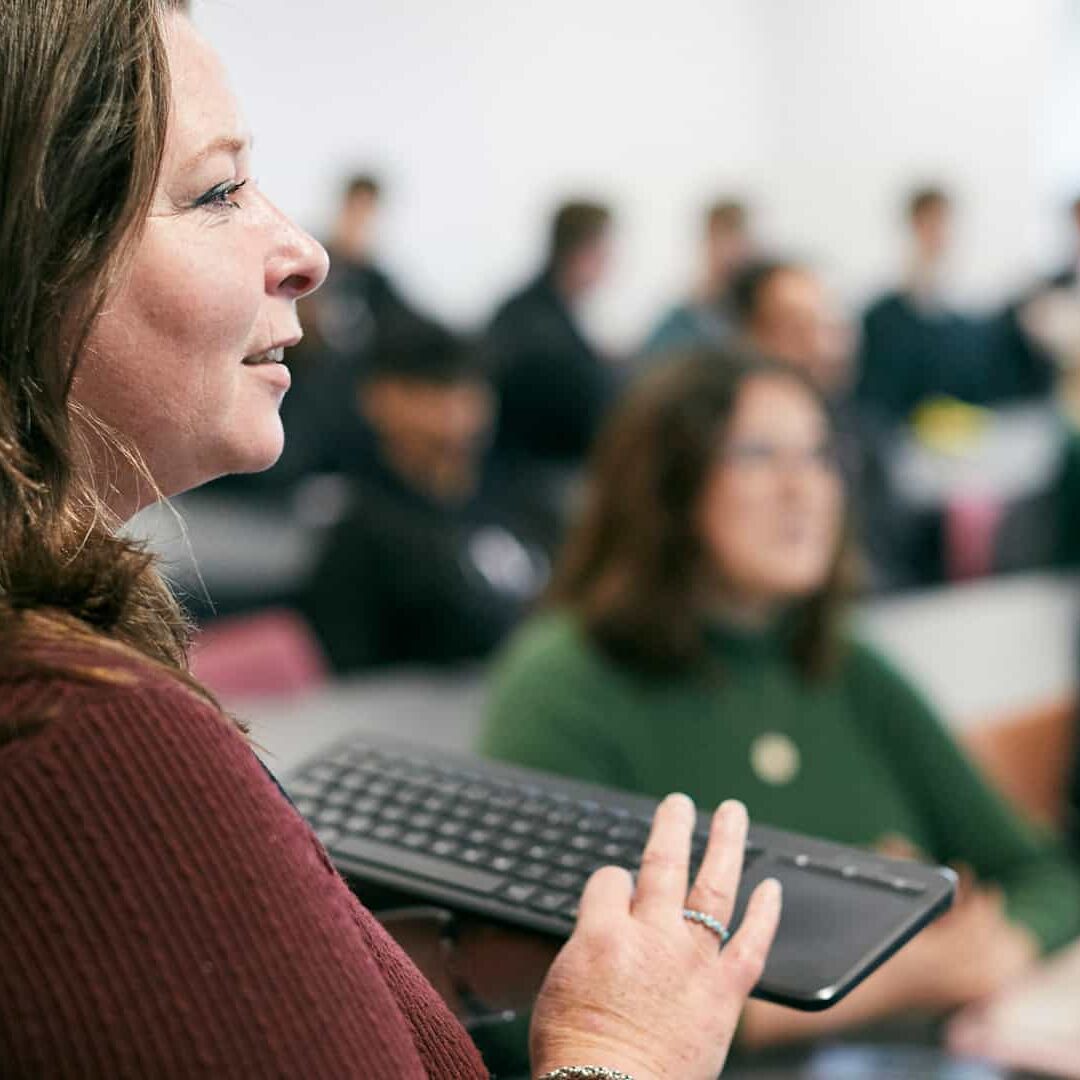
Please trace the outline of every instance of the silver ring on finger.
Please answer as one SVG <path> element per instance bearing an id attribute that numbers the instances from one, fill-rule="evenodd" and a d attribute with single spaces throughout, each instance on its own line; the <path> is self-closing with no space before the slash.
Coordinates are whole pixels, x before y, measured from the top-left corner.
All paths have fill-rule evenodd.
<path id="1" fill-rule="evenodd" d="M 731 938 L 731 933 L 727 926 L 719 920 L 704 912 L 690 908 L 684 908 L 682 912 L 683 918 L 706 928 L 718 937 L 721 950 Z"/>

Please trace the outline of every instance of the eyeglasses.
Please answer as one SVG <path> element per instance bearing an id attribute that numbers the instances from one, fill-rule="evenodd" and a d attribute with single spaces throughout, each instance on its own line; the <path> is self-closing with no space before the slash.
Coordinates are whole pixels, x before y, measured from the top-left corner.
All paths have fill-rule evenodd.
<path id="1" fill-rule="evenodd" d="M 820 468 L 832 472 L 839 472 L 842 468 L 841 454 L 837 443 L 831 440 L 811 447 L 801 447 L 760 440 L 747 440 L 733 441 L 722 449 L 719 457 L 722 462 L 743 469 L 777 470 L 781 468 L 808 467 Z"/>

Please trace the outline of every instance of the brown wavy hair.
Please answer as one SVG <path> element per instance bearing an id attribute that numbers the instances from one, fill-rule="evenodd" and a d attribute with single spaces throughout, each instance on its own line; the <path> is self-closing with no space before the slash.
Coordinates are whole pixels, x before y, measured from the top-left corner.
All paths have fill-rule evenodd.
<path id="1" fill-rule="evenodd" d="M 75 370 L 93 324 L 141 236 L 161 169 L 170 104 L 169 77 L 163 26 L 166 13 L 187 8 L 175 0 L 4 0 L 0 15 L 0 344 L 0 656 L 8 656 L 49 614 L 66 639 L 104 636 L 178 672 L 185 681 L 188 623 L 143 547 L 115 534 L 118 526 L 86 472 L 76 467 L 90 439 L 106 440 L 108 452 L 154 484 L 132 448 L 70 400 Z"/>
<path id="2" fill-rule="evenodd" d="M 805 389 L 828 416 L 828 410 L 819 392 L 799 370 L 749 352 L 730 349 L 694 351 L 667 363 L 633 387 L 600 434 L 590 465 L 582 514 L 564 548 L 542 605 L 569 611 L 581 619 L 588 637 L 612 660 L 645 676 L 676 676 L 704 667 L 708 655 L 699 599 L 707 557 L 695 525 L 697 507 L 742 387 L 750 379 L 765 376 L 789 378 Z M 848 525 L 824 586 L 798 606 L 791 619 L 790 652 L 797 669 L 810 680 L 832 671 L 840 651 L 839 618 L 856 581 L 849 529 Z"/>

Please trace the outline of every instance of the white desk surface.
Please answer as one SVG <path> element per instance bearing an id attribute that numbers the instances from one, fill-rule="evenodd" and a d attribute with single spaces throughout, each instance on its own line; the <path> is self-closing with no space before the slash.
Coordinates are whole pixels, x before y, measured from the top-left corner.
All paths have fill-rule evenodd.
<path id="1" fill-rule="evenodd" d="M 1076 633 L 1080 618 L 1080 578 L 1052 575 L 1029 575 L 931 591 L 875 602 L 861 610 L 856 621 L 862 636 L 880 649 L 923 690 L 955 729 L 966 728 L 1014 709 L 1070 694 L 1076 681 Z M 283 774 L 326 745 L 354 731 L 373 730 L 451 749 L 468 750 L 478 730 L 486 696 L 482 668 L 445 674 L 420 671 L 345 680 L 304 697 L 231 703 L 252 724 L 254 737 L 274 771 Z"/>

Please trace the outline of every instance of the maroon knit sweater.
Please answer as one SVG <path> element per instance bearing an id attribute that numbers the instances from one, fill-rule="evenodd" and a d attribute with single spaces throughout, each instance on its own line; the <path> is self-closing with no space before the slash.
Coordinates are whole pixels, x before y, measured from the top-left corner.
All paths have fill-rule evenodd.
<path id="1" fill-rule="evenodd" d="M 61 664 L 104 669 L 108 680 L 18 669 L 0 674 L 0 1075 L 40 1077 L 151 1077 L 366 1078 L 486 1078 L 480 1058 L 463 1030 L 414 966 L 347 889 L 313 834 L 277 790 L 235 728 L 171 676 L 105 647 L 80 646 L 52 656 Z"/>

